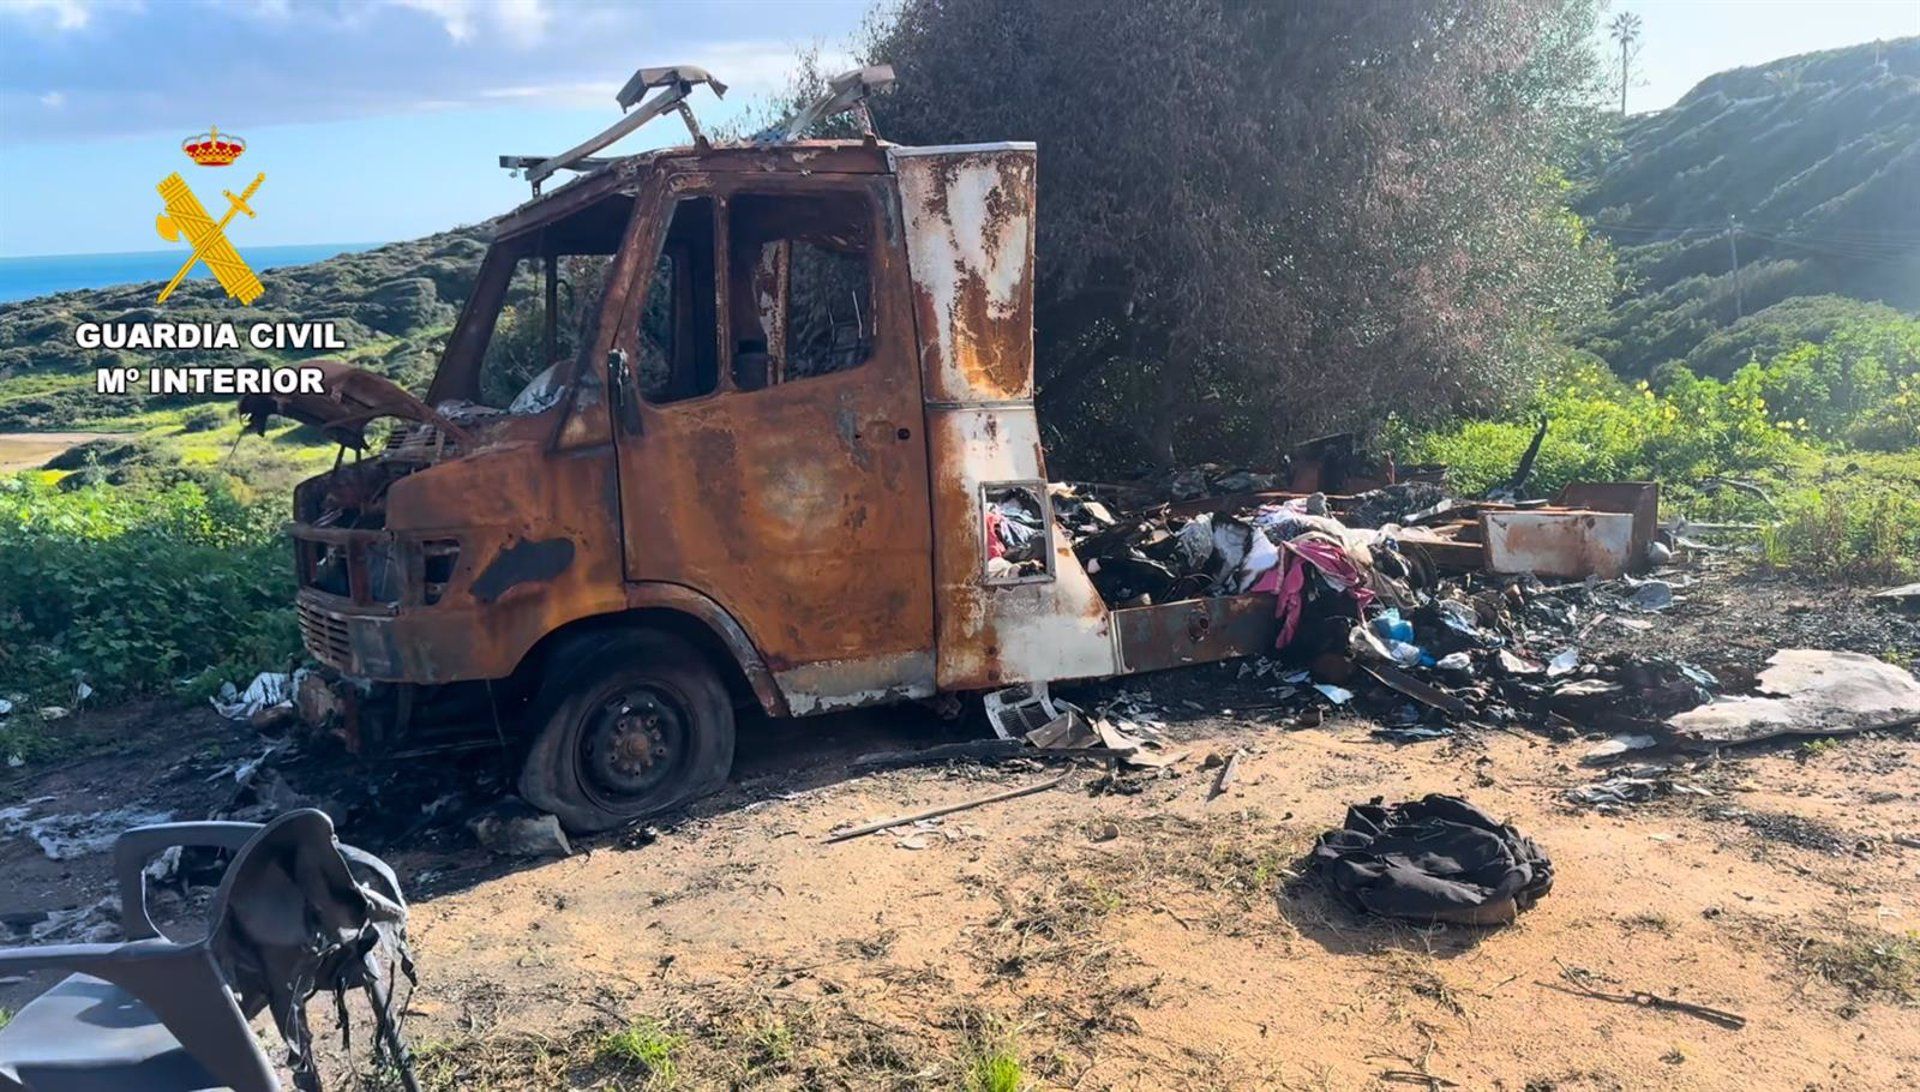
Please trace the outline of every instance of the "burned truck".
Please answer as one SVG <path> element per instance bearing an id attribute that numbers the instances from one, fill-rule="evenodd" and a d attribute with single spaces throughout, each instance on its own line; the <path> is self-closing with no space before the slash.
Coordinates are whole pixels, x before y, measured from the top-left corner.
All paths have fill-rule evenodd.
<path id="1" fill-rule="evenodd" d="M 505 157 L 536 183 L 536 197 L 502 218 L 424 399 L 370 373 L 329 362 L 326 394 L 251 399 L 243 414 L 283 414 L 319 427 L 357 454 L 296 488 L 293 536 L 302 640 L 332 682 L 320 701 L 351 745 L 404 750 L 438 706 L 468 698 L 521 756 L 520 793 L 576 830 L 606 829 L 718 788 L 730 772 L 737 707 L 792 718 L 878 704 L 1160 669 L 1271 648 L 1275 619 L 1271 596 L 1215 596 L 1121 608 L 1104 601 L 1057 525 L 1035 409 L 1032 324 L 1036 147 L 1026 143 L 903 148 L 866 135 L 842 140 L 797 139 L 797 128 L 736 142 L 708 141 L 684 106 L 704 72 L 645 69 L 627 91 L 659 89 L 607 139 L 671 108 L 688 120 L 692 145 L 595 160 L 601 137 L 559 157 Z M 505 331 L 498 319 L 516 279 L 540 278 L 544 330 Z M 815 114 L 860 107 L 891 75 L 871 68 L 836 81 Z M 1016 562 L 991 528 L 999 511 L 1026 513 L 1036 534 Z M 526 378 L 526 355 L 495 351 L 508 335 L 536 343 L 539 372 Z M 542 195 L 537 185 L 560 169 L 578 176 Z M 367 426 L 378 418 L 399 419 L 376 445 Z M 596 264 L 597 288 L 566 273 Z M 562 330 L 569 301 L 582 322 Z"/>

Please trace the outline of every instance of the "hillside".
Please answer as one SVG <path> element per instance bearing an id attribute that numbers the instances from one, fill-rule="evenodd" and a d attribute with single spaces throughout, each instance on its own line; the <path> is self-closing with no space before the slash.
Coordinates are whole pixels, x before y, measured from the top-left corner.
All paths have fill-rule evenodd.
<path id="1" fill-rule="evenodd" d="M 1844 318 L 1885 316 L 1882 304 L 1909 313 L 1920 309 L 1920 37 L 1785 58 L 1709 77 L 1671 108 L 1627 120 L 1620 146 L 1596 177 L 1580 208 L 1617 247 L 1625 288 L 1613 312 L 1589 346 L 1625 375 L 1643 375 L 1666 361 L 1681 360 L 1708 374 L 1725 375 L 1748 359 L 1748 351 L 1819 338 Z M 1736 246 L 1740 264 L 1738 281 L 1731 271 Z"/>
<path id="2" fill-rule="evenodd" d="M 164 318 L 179 322 L 232 321 L 239 323 L 332 320 L 352 348 L 346 355 L 407 383 L 423 384 L 437 358 L 438 344 L 470 290 L 485 246 L 486 229 L 471 227 L 310 264 L 262 272 L 266 292 L 251 308 L 238 307 L 208 278 L 186 281 L 164 307 Z M 236 364 L 265 358 L 290 359 L 252 351 L 151 353 L 80 350 L 72 340 L 76 324 L 89 321 L 150 321 L 163 315 L 154 303 L 160 284 L 149 283 L 63 293 L 0 305 L 0 430 L 68 428 L 122 418 L 170 405 L 185 405 L 190 399 L 149 399 L 142 396 L 100 396 L 93 391 L 95 368 L 178 363 Z"/>

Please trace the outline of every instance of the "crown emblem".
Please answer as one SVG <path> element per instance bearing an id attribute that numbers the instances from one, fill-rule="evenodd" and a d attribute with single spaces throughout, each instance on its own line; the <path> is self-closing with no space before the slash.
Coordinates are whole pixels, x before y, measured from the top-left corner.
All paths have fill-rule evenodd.
<path id="1" fill-rule="evenodd" d="M 230 134 L 223 135 L 215 128 L 210 128 L 207 132 L 188 138 L 182 142 L 182 150 L 197 164 L 203 166 L 225 166 L 231 164 L 245 152 L 246 140 Z"/>

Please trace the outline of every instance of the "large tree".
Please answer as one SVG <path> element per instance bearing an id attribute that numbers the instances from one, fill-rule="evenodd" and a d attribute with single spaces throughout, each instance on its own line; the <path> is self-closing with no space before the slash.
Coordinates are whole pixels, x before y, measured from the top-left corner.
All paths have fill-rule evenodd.
<path id="1" fill-rule="evenodd" d="M 1040 158 L 1036 338 L 1042 404 L 1068 466 L 1079 471 L 1178 460 L 1270 461 L 1291 438 L 1378 421 L 1390 410 L 1417 418 L 1496 401 L 1524 386 L 1556 345 L 1561 330 L 1602 303 L 1607 282 L 1605 256 L 1566 209 L 1563 169 L 1577 152 L 1600 85 L 1592 44 L 1595 0 L 1128 0 L 908 0 L 877 20 L 866 53 L 897 68 L 899 89 L 874 105 L 880 134 L 903 144 L 1034 139 Z"/>

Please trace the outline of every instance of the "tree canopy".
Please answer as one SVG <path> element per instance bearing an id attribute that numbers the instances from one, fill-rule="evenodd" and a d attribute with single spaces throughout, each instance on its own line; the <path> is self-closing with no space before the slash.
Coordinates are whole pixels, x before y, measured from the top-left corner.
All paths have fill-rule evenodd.
<path id="1" fill-rule="evenodd" d="M 1600 71 L 1592 43 L 1594 0 L 1355 0 L 1351 3 L 1055 0 L 908 0 L 873 25 L 867 60 L 894 64 L 899 87 L 873 106 L 881 135 L 904 144 L 1037 140 L 1040 158 L 1036 347 L 1040 397 L 1059 454 L 1076 470 L 1275 455 L 1292 438 L 1378 420 L 1390 412 L 1418 419 L 1488 405 L 1529 384 L 1572 326 L 1593 316 L 1610 286 L 1605 250 L 1567 209 L 1566 173 L 1599 117 Z"/>

